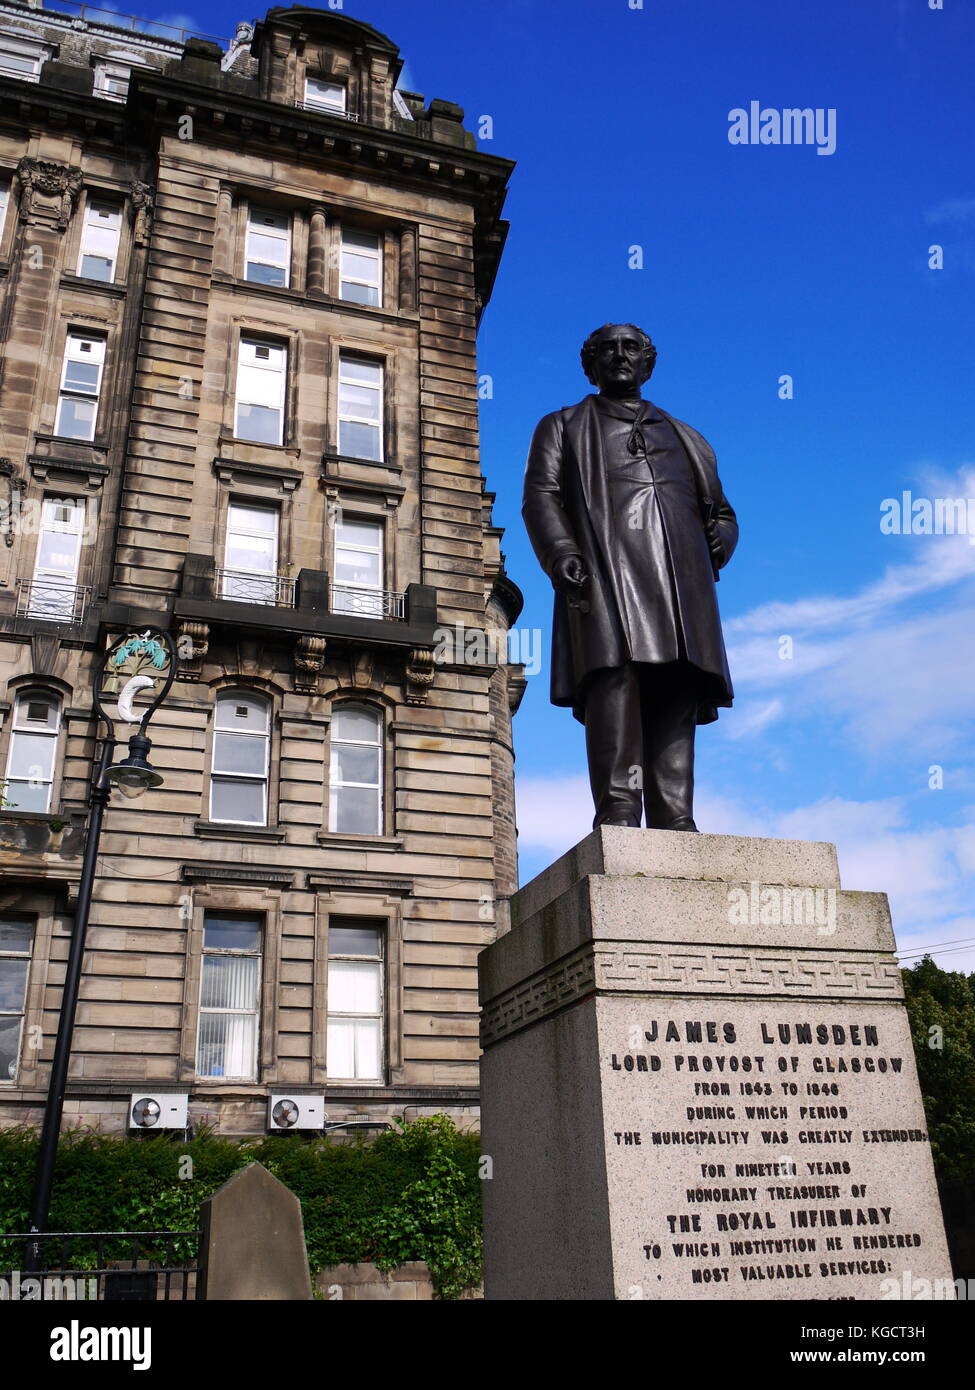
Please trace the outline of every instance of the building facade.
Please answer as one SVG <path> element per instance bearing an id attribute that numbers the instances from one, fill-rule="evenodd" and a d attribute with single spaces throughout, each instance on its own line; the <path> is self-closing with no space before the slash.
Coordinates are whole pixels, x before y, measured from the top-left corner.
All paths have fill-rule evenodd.
<path id="1" fill-rule="evenodd" d="M 516 878 L 511 719 L 524 682 L 499 641 L 457 645 L 470 629 L 503 637 L 520 612 L 520 594 L 507 577 L 478 456 L 477 320 L 490 295 L 507 228 L 500 217 L 511 163 L 479 151 L 458 107 L 398 89 L 402 61 L 392 41 L 339 11 L 276 8 L 225 45 L 80 6 L 51 10 L 0 0 L 0 754 L 5 772 L 0 838 L 0 1124 L 37 1123 L 42 1114 L 77 890 L 98 727 L 92 711 L 92 676 L 113 639 L 157 624 L 178 642 L 178 679 L 152 721 L 152 762 L 165 782 L 135 802 L 113 794 L 105 819 L 74 1038 L 64 1123 L 128 1129 L 134 1100 L 152 1096 L 227 1134 L 265 1131 L 272 1098 L 289 1097 L 309 1127 L 344 1121 L 442 1110 L 472 1124 L 477 1108 L 477 952 L 498 933 Z"/>

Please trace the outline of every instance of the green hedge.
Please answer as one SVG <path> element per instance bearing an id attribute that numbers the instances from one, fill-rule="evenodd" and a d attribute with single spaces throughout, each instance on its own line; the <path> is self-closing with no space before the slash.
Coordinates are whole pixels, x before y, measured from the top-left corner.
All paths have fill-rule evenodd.
<path id="1" fill-rule="evenodd" d="M 311 1272 L 339 1263 L 372 1261 L 386 1271 L 410 1259 L 428 1263 L 438 1298 L 456 1298 L 481 1279 L 479 1135 L 458 1132 L 448 1117 L 440 1115 L 404 1122 L 370 1140 L 358 1135 L 351 1143 L 294 1134 L 235 1141 L 204 1132 L 190 1142 L 177 1142 L 164 1135 L 131 1137 L 79 1131 L 62 1136 L 58 1153 L 49 1228 L 55 1231 L 195 1230 L 199 1225 L 201 1204 L 236 1171 L 254 1160 L 262 1163 L 300 1198 Z M 26 1129 L 0 1129 L 0 1232 L 26 1231 L 38 1146 L 37 1134 Z"/>

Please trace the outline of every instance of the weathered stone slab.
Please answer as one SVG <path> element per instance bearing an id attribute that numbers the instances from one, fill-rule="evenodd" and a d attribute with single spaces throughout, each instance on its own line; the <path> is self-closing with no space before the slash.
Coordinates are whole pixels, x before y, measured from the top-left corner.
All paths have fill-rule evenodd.
<path id="1" fill-rule="evenodd" d="M 951 1273 L 885 895 L 839 892 L 832 846 L 604 829 L 563 859 L 548 886 L 530 885 L 511 902 L 516 927 L 482 953 L 482 1134 L 494 1175 L 485 1185 L 485 1297 L 517 1299 L 878 1299 L 901 1287 L 905 1270 L 921 1280 L 950 1281 Z M 707 877 L 688 877 L 700 852 L 684 846 L 706 840 L 717 843 Z M 788 885 L 820 889 L 821 896 L 785 894 Z M 595 861 L 611 869 L 585 873 Z"/>
<path id="2" fill-rule="evenodd" d="M 512 902 L 512 926 L 528 918 L 559 897 L 568 887 L 591 875 L 637 875 L 722 882 L 840 888 L 835 846 L 827 843 L 702 834 L 675 835 L 669 831 L 643 830 L 636 835 L 628 828 L 602 826 L 595 830 L 518 892 Z"/>
<path id="3" fill-rule="evenodd" d="M 312 1295 L 299 1198 L 259 1163 L 254 1162 L 233 1176 L 203 1205 L 199 1289 L 198 1297 L 210 1300 L 310 1300 Z"/>

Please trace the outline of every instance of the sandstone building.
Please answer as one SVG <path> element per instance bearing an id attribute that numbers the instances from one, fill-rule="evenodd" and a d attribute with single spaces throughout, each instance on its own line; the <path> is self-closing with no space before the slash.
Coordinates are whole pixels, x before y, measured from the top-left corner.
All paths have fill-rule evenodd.
<path id="1" fill-rule="evenodd" d="M 495 936 L 516 881 L 511 718 L 524 683 L 518 668 L 438 646 L 443 630 L 507 631 L 522 603 L 505 570 L 478 457 L 476 325 L 491 292 L 507 228 L 501 214 L 511 162 L 479 151 L 458 107 L 398 89 L 402 60 L 390 39 L 340 11 L 280 7 L 224 45 L 78 5 L 52 9 L 0 0 L 0 751 L 5 777 L 0 830 L 0 1124 L 37 1122 L 43 1106 L 78 881 L 97 728 L 91 701 L 92 675 L 112 639 L 156 623 L 179 640 L 179 678 L 151 724 L 152 761 L 165 783 L 134 802 L 114 794 L 105 821 L 74 1040 L 64 1122 L 128 1128 L 133 1096 L 188 1097 L 190 1126 L 205 1120 L 227 1133 L 264 1131 L 272 1095 L 323 1102 L 330 1122 L 443 1109 L 469 1122 L 477 1108 L 476 953 Z"/>

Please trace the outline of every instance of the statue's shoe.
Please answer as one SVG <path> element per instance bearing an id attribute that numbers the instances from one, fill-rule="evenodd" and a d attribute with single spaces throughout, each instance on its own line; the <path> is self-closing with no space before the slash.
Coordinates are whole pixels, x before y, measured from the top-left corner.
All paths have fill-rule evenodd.
<path id="1" fill-rule="evenodd" d="M 683 817 L 677 819 L 670 823 L 667 829 L 671 831 L 679 831 L 699 833 L 698 828 L 693 820 L 688 817 Z"/>

